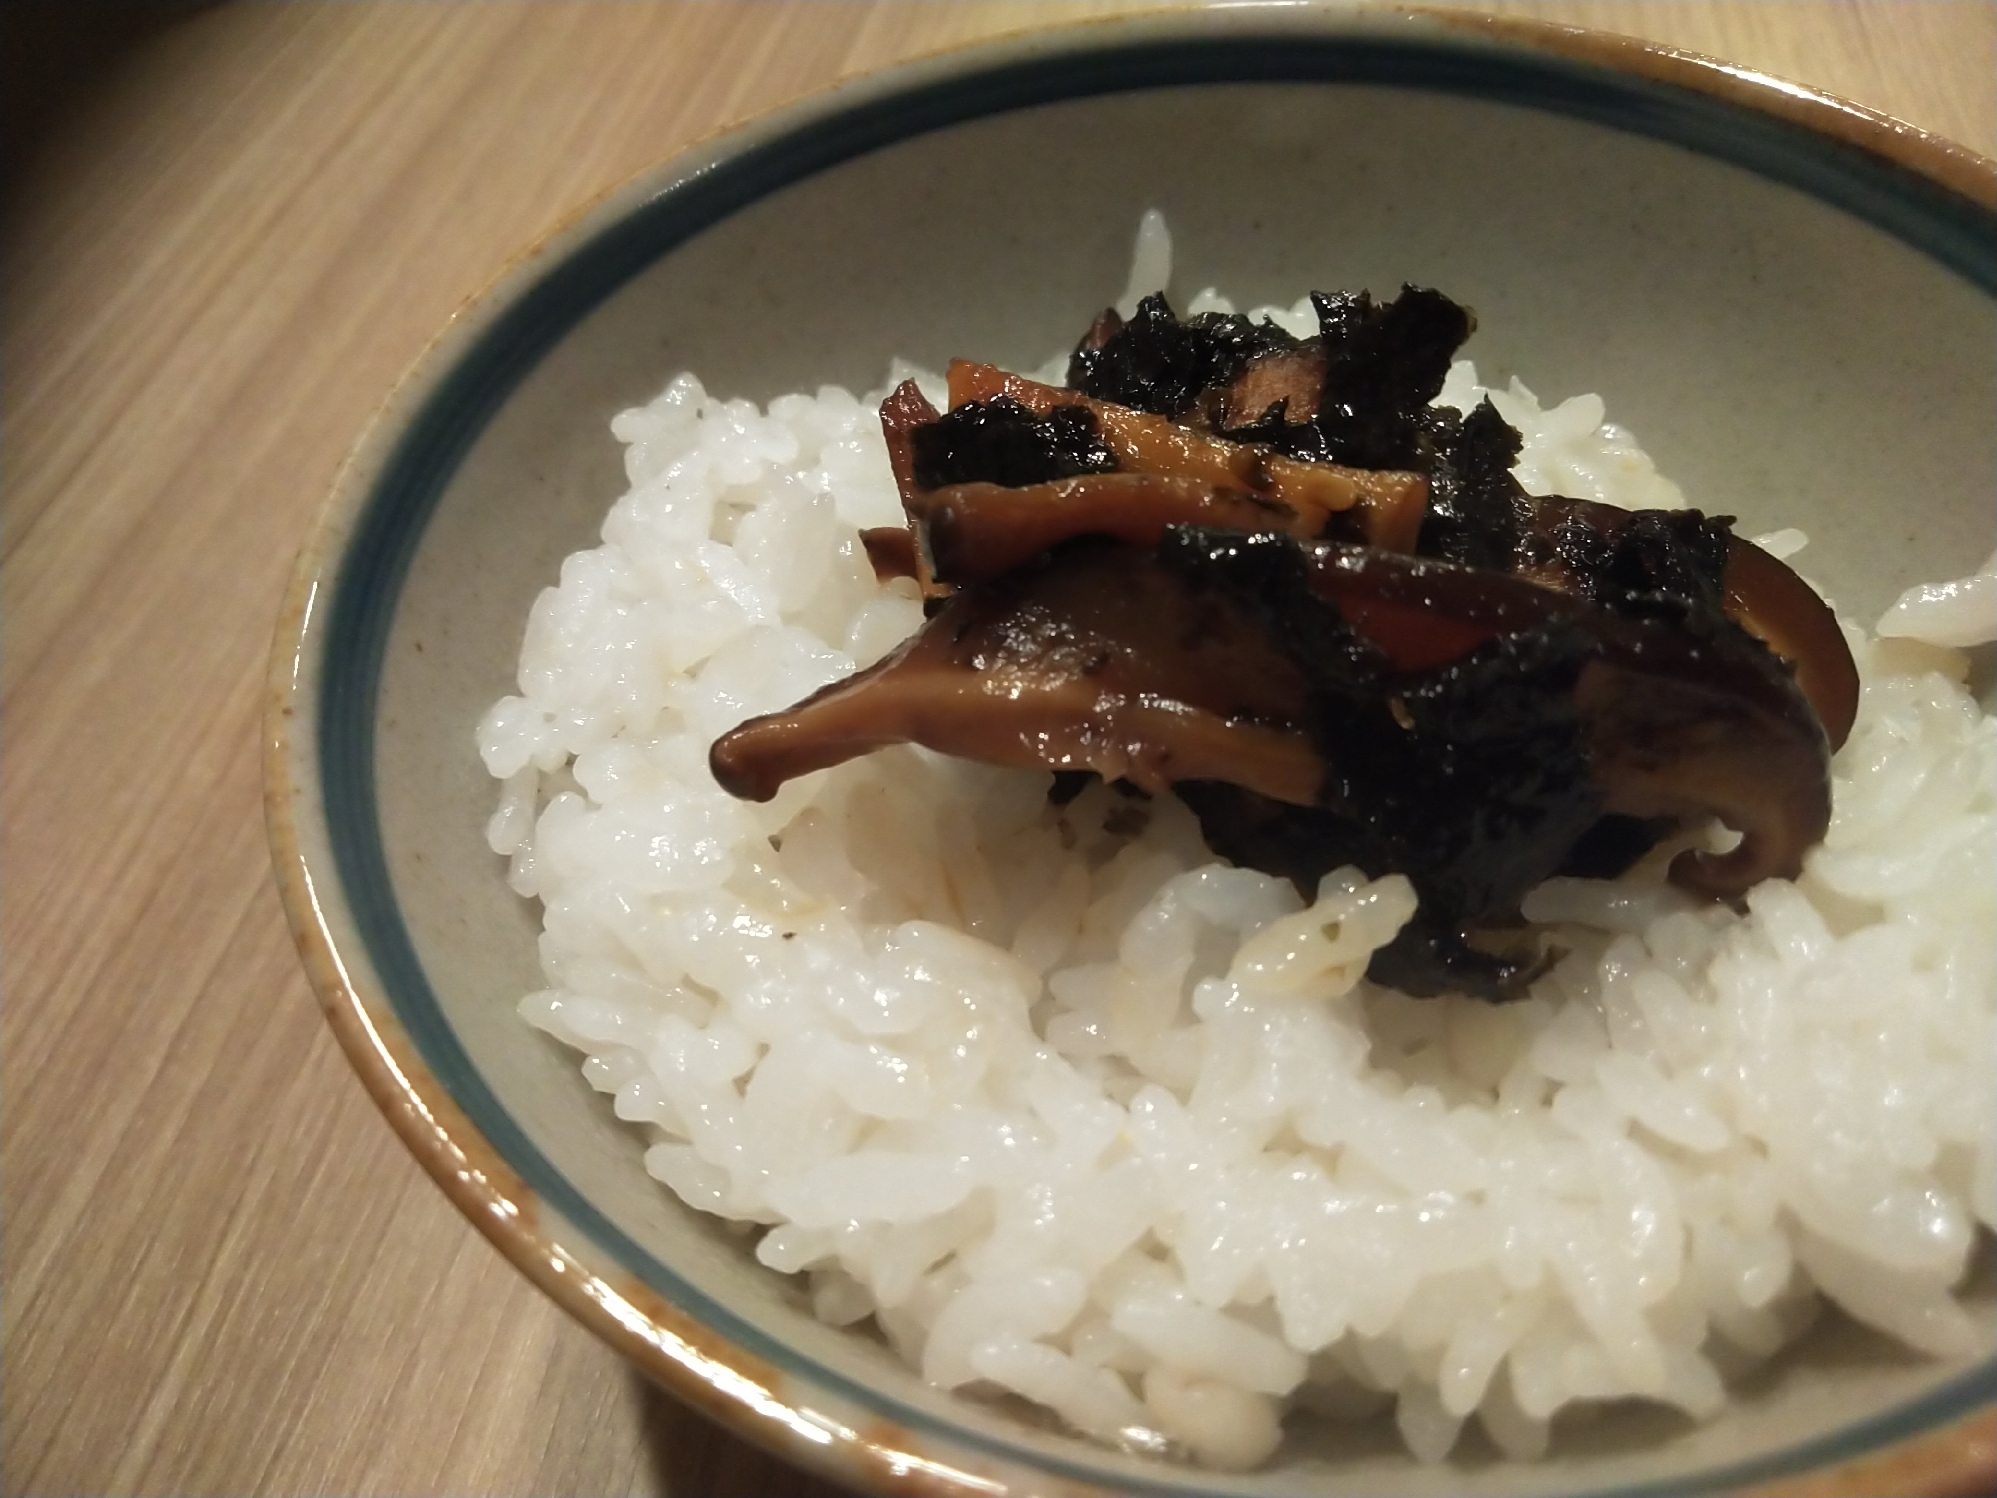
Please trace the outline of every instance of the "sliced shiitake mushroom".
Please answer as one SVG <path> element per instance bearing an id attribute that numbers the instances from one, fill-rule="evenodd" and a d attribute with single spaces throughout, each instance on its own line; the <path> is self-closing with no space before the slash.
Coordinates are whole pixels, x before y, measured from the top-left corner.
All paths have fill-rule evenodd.
<path id="1" fill-rule="evenodd" d="M 947 413 L 905 382 L 882 405 L 883 433 L 909 525 L 862 533 L 877 576 L 916 578 L 930 614 L 921 631 L 875 667 L 722 736 L 709 756 L 717 781 L 736 795 L 767 800 L 785 780 L 900 742 L 1006 766 L 1051 768 L 1066 786 L 1091 773 L 1154 794 L 1177 789 L 1220 855 L 1294 879 L 1305 890 L 1342 863 L 1409 876 L 1422 899 L 1418 916 L 1372 962 L 1373 977 L 1409 992 L 1508 996 L 1544 964 L 1516 930 L 1521 897 L 1555 871 L 1621 867 L 1670 827 L 1715 818 L 1741 835 L 1728 853 L 1681 852 L 1671 880 L 1711 898 L 1736 898 L 1765 877 L 1794 877 L 1829 823 L 1828 755 L 1852 724 L 1858 678 L 1835 618 L 1795 573 L 1712 517 L 1525 496 L 1510 473 L 1520 438 L 1487 402 L 1466 415 L 1429 406 L 1470 317 L 1437 293 L 1410 288 L 1386 305 L 1360 295 L 1316 297 L 1321 333 L 1309 341 L 1233 316 L 1176 321 L 1161 299 L 1147 299 L 1130 324 L 1106 312 L 1075 356 L 1092 394 L 1058 389 L 968 361 L 951 364 Z M 1150 410 L 1099 398 L 1132 391 Z"/>
<path id="2" fill-rule="evenodd" d="M 786 780 L 901 742 L 998 765 L 1087 771 L 1155 793 L 1186 777 L 1225 778 L 1279 801 L 1308 805 L 1317 799 L 1323 772 L 1319 751 L 1297 722 L 1307 697 L 1302 675 L 1258 625 L 1213 590 L 1190 588 L 1145 549 L 1100 544 L 1071 548 L 954 594 L 913 638 L 875 666 L 823 689 L 788 710 L 749 720 L 713 745 L 709 762 L 719 785 L 744 799 L 768 800 Z"/>

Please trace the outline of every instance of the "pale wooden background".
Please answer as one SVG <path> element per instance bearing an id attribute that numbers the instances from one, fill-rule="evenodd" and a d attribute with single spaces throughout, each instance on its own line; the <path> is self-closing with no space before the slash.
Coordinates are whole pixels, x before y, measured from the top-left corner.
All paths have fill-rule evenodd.
<path id="1" fill-rule="evenodd" d="M 389 383 L 454 307 L 532 235 L 596 193 L 689 140 L 835 78 L 962 40 L 1110 4 L 630 4 L 231 4 L 180 15 L 122 52 L 91 36 L 81 85 L 43 88 L 40 139 L 15 184 L 0 241 L 0 402 L 4 402 L 0 812 L 5 868 L 0 1138 L 4 1140 L 4 1487 L 8 1492 L 822 1494 L 832 1490 L 744 1448 L 649 1391 L 501 1261 L 416 1169 L 349 1074 L 300 978 L 267 873 L 259 804 L 257 715 L 268 634 L 292 553 L 345 448 Z M 1509 9 L 1650 36 L 1830 88 L 1991 153 L 1997 150 L 1997 6 L 1788 0 L 1548 0 Z"/>

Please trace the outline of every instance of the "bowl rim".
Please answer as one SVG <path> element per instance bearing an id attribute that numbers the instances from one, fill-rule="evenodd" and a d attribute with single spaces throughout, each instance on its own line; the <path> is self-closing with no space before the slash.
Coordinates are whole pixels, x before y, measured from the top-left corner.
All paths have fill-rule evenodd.
<path id="1" fill-rule="evenodd" d="M 1610 110 L 1660 90 L 1714 100 L 1747 117 L 1774 121 L 1910 178 L 1975 234 L 1997 213 L 1997 162 L 1873 110 L 1748 69 L 1611 33 L 1421 6 L 1296 7 L 1274 1 L 1211 11 L 1158 11 L 1073 21 L 970 43 L 827 86 L 747 123 L 718 130 L 588 202 L 509 260 L 483 289 L 467 298 L 391 389 L 348 455 L 302 549 L 274 634 L 265 705 L 265 812 L 279 892 L 307 974 L 343 1051 L 406 1145 L 476 1227 L 564 1309 L 675 1394 L 782 1457 L 876 1492 L 964 1495 L 1031 1491 L 1102 1495 L 1133 1488 L 904 1408 L 788 1349 L 767 1359 L 661 1294 L 534 1189 L 465 1110 L 405 1025 L 350 899 L 326 802 L 322 731 L 337 709 L 372 717 L 373 703 L 326 673 L 333 610 L 350 591 L 350 549 L 395 465 L 409 463 L 411 425 L 442 398 L 448 378 L 539 285 L 632 216 L 705 185 L 758 150 L 930 90 L 1198 39 L 1207 52 L 1217 36 L 1256 45 L 1312 39 L 1348 46 L 1387 42 L 1522 67 L 1534 60 L 1578 67 L 1611 91 Z M 1880 1416 L 1695 1478 L 1615 1488 L 1615 1496 L 1683 1490 L 1688 1479 L 1774 1496 L 1874 1492 L 1888 1478 L 1927 1494 L 1978 1491 L 1997 1459 L 1997 1362 Z M 959 100 L 944 125 L 1030 105 L 1106 92 L 1085 80 L 1041 97 Z M 1960 245 L 1916 245 L 1997 295 L 1997 256 L 1963 265 Z M 1900 1417 L 1964 1383 L 1971 1385 L 1907 1431 Z M 625 268 L 594 266 L 606 295 L 651 257 Z M 462 449 L 429 473 L 440 491 Z M 1641 122 L 1592 116 L 1616 128 L 1660 133 Z M 769 191 L 774 183 L 713 214 L 709 224 Z M 858 153 L 820 158 L 790 181 Z M 916 133 L 898 128 L 875 144 Z"/>

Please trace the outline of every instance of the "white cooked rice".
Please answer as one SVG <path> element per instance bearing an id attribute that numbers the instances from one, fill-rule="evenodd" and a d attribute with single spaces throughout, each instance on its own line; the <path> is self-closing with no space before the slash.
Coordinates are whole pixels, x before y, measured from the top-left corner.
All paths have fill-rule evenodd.
<path id="1" fill-rule="evenodd" d="M 1047 805 L 1048 779 L 897 748 L 798 781 L 761 807 L 721 793 L 706 770 L 713 738 L 880 657 L 922 621 L 909 584 L 876 585 L 855 530 L 902 522 L 871 397 L 830 388 L 757 406 L 714 399 L 687 375 L 614 421 L 632 488 L 531 611 L 518 684 L 480 724 L 479 749 L 504 788 L 488 834 L 520 895 L 543 902 L 546 989 L 523 1000 L 526 1019 L 586 1055 L 584 1075 L 651 1139 L 646 1168 L 694 1208 L 762 1226 L 757 1258 L 808 1279 L 815 1309 L 835 1325 L 868 1319 L 935 1385 L 1020 1393 L 1098 1438 L 1246 1468 L 1274 1451 L 1287 1410 L 1369 1419 L 1386 1405 L 1416 1456 L 1441 1460 L 1471 1417 L 1509 1455 L 1544 1453 L 1552 1414 L 1570 1402 L 1642 1397 L 1711 1416 L 1730 1376 L 1794 1339 L 1827 1297 L 1854 1317 L 1938 1356 L 1981 1345 L 1954 1295 L 1980 1229 L 1997 1225 L 1997 731 L 1964 690 L 1964 657 L 1927 643 L 1851 636 L 1866 681 L 1856 727 L 1835 762 L 1836 820 L 1800 879 L 1756 888 L 1744 918 L 1672 891 L 1655 856 L 1617 885 L 1552 880 L 1526 906 L 1572 954 L 1519 1003 L 1407 999 L 1364 981 L 1366 961 L 1413 909 L 1406 879 L 1332 875 L 1307 909 L 1288 883 L 1214 861 L 1175 799 L 1134 806 L 1099 784 L 1064 809 Z M 1685 502 L 1590 394 L 1545 409 L 1519 384 L 1489 394 L 1527 439 L 1518 474 L 1527 487 L 1643 508 Z M 1465 408 L 1484 391 L 1460 363 L 1443 398 Z"/>

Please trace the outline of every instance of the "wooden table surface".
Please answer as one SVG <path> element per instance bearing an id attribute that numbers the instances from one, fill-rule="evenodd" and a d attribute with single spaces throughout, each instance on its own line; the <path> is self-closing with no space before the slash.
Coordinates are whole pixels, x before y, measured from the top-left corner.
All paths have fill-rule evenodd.
<path id="1" fill-rule="evenodd" d="M 845 75 L 965 40 L 1113 5 L 989 3 L 245 3 L 189 7 L 121 49 L 95 37 L 78 85 L 53 86 L 7 205 L 0 276 L 0 420 L 4 420 L 0 799 L 5 1003 L 0 1012 L 0 1186 L 4 1186 L 4 1391 L 0 1485 L 7 1493 L 513 1493 L 830 1494 L 833 1490 L 726 1437 L 646 1386 L 502 1262 L 409 1159 L 348 1071 L 303 981 L 270 883 L 260 811 L 258 706 L 269 632 L 292 555 L 357 428 L 427 336 L 518 247 L 596 193 L 696 137 Z M 1945 0 L 1597 0 L 1510 8 L 1652 37 L 1818 85 L 1997 155 L 1997 5 Z"/>

